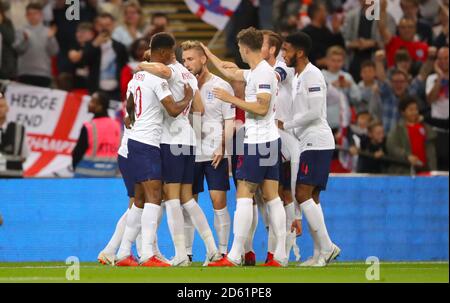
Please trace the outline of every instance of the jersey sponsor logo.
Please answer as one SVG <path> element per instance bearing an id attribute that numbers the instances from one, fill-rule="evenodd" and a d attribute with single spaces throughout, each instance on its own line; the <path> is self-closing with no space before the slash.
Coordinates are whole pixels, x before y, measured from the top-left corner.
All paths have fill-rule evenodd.
<path id="1" fill-rule="evenodd" d="M 260 84 L 259 87 L 259 89 L 271 89 L 271 85 L 269 84 Z"/>
<path id="2" fill-rule="evenodd" d="M 307 90 L 311 93 L 314 92 L 320 92 L 321 90 L 321 88 L 319 87 L 311 87 Z"/>

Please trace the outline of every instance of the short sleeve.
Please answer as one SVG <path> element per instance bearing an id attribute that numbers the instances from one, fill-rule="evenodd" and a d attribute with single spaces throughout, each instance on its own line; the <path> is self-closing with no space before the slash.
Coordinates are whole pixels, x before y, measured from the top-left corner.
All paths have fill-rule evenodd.
<path id="1" fill-rule="evenodd" d="M 248 69 L 244 70 L 243 71 L 243 76 L 246 82 L 248 82 L 248 77 L 249 79 L 250 73 L 251 71 Z"/>
<path id="2" fill-rule="evenodd" d="M 276 73 L 279 75 L 280 81 L 281 82 L 285 81 L 288 77 L 288 71 L 284 68 L 281 66 L 277 66 L 275 69 Z"/>
<path id="3" fill-rule="evenodd" d="M 159 101 L 161 101 L 168 96 L 172 95 L 171 94 L 171 91 L 170 91 L 168 82 L 166 80 L 162 79 L 156 83 L 154 89 L 155 93 L 157 96 Z"/>
<path id="4" fill-rule="evenodd" d="M 304 84 L 305 94 L 309 97 L 325 97 L 325 88 L 322 80 L 320 76 L 315 73 L 309 73 L 303 78 L 305 79 Z"/>
<path id="5" fill-rule="evenodd" d="M 234 119 L 236 115 L 236 107 L 231 104 L 225 102 L 221 102 L 222 111 L 223 119 L 225 120 L 230 119 Z M 224 89 L 230 94 L 234 96 L 234 92 L 231 86 L 227 83 L 224 83 L 219 86 Z"/>
<path id="6" fill-rule="evenodd" d="M 274 85 L 274 77 L 276 77 L 272 69 L 271 72 L 266 72 L 255 74 L 255 76 L 256 94 L 267 93 L 271 95 L 275 87 L 271 87 Z"/>

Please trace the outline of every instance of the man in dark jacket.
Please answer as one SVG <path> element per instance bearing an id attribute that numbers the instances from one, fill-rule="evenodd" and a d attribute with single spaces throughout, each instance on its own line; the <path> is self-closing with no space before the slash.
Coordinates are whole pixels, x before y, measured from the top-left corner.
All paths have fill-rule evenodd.
<path id="1" fill-rule="evenodd" d="M 88 89 L 91 94 L 97 91 L 104 93 L 112 100 L 120 101 L 120 72 L 128 61 L 128 54 L 124 45 L 112 39 L 111 36 L 114 29 L 114 17 L 107 13 L 103 13 L 97 17 L 99 34 L 91 43 L 87 43 L 83 49 L 81 61 L 90 67 L 89 77 L 88 81 L 89 85 Z"/>

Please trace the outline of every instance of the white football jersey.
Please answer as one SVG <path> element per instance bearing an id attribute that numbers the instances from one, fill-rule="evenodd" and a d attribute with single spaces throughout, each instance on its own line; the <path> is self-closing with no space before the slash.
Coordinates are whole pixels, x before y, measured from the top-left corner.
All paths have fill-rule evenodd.
<path id="1" fill-rule="evenodd" d="M 230 84 L 218 76 L 211 74 L 211 78 L 200 87 L 200 92 L 205 110 L 205 112 L 201 119 L 202 123 L 201 130 L 201 147 L 198 143 L 196 155 L 196 162 L 200 162 L 211 161 L 213 154 L 222 143 L 222 139 L 225 120 L 231 119 L 235 119 L 235 108 L 229 103 L 224 102 L 216 98 L 212 92 L 214 88 L 222 88 L 232 95 L 234 95 L 234 92 Z"/>
<path id="2" fill-rule="evenodd" d="M 278 93 L 276 107 L 276 113 L 275 117 L 276 119 L 284 122 L 292 120 L 293 114 L 292 84 L 293 79 L 295 75 L 295 70 L 286 66 L 286 64 L 282 61 L 278 60 L 275 65 L 275 70 L 279 76 L 278 89 Z"/>
<path id="3" fill-rule="evenodd" d="M 118 154 L 123 157 L 126 158 L 128 157 L 128 146 L 127 146 L 130 130 L 125 127 L 124 126 L 121 142 L 121 144 L 118 150 Z"/>
<path id="4" fill-rule="evenodd" d="M 244 77 L 246 82 L 245 95 L 245 102 L 257 102 L 257 94 L 264 93 L 271 94 L 270 106 L 266 116 L 261 116 L 246 112 L 245 123 L 245 136 L 244 143 L 249 144 L 253 144 L 264 143 L 274 141 L 279 138 L 278 129 L 275 123 L 275 106 L 277 94 L 277 89 L 278 81 L 273 67 L 268 64 L 266 60 L 262 60 L 256 67 L 254 70 L 248 70 L 244 71 Z"/>
<path id="5" fill-rule="evenodd" d="M 320 118 L 310 122 L 307 126 L 299 127 L 294 129 L 294 135 L 299 139 L 302 152 L 306 150 L 320 150 L 335 149 L 335 144 L 334 137 L 327 121 L 327 84 L 321 71 L 310 62 L 301 74 L 295 75 L 292 83 L 293 115 L 294 120 L 309 110 L 311 106 L 310 102 L 320 102 L 321 113 Z"/>
<path id="6" fill-rule="evenodd" d="M 129 133 L 129 139 L 131 139 L 146 144 L 158 147 L 160 146 L 162 132 L 163 112 L 163 107 L 160 102 L 166 97 L 171 95 L 167 81 L 151 74 L 147 72 L 142 71 L 134 74 L 133 78 L 128 85 L 127 97 L 131 93 L 133 94 L 135 105 L 135 122 Z"/>
<path id="7" fill-rule="evenodd" d="M 185 110 L 176 117 L 171 117 L 164 109 L 164 114 L 163 131 L 161 143 L 168 144 L 177 144 L 194 146 L 196 145 L 195 134 L 189 120 L 189 115 L 191 104 L 191 102 Z M 184 85 L 189 84 L 193 90 L 194 94 L 198 89 L 197 80 L 181 63 L 177 62 L 167 66 L 172 70 L 171 78 L 167 80 L 171 92 L 176 102 L 181 101 L 184 97 Z"/>

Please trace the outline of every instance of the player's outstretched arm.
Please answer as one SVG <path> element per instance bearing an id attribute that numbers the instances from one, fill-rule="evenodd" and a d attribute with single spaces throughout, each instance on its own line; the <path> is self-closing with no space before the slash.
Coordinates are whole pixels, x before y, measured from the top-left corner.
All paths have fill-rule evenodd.
<path id="1" fill-rule="evenodd" d="M 269 107 L 270 109 L 271 94 L 267 93 L 263 93 L 257 94 L 257 102 L 247 102 L 236 97 L 232 95 L 225 90 L 221 88 L 214 88 L 213 93 L 215 97 L 225 102 L 233 104 L 243 110 L 260 116 L 264 116 L 268 113 Z"/>
<path id="2" fill-rule="evenodd" d="M 201 44 L 202 47 L 206 54 L 208 58 L 212 63 L 223 75 L 232 80 L 241 81 L 245 81 L 244 75 L 244 71 L 240 69 L 239 69 L 237 65 L 231 62 L 223 61 L 220 59 L 215 55 L 203 44 Z"/>
<path id="3" fill-rule="evenodd" d="M 172 70 L 167 66 L 161 63 L 155 62 L 140 62 L 137 69 L 145 71 L 154 75 L 161 78 L 166 79 L 166 80 L 171 78 L 172 74 Z"/>
<path id="4" fill-rule="evenodd" d="M 185 89 L 185 94 L 184 98 L 180 101 L 179 102 L 175 102 L 172 95 L 170 95 L 161 100 L 161 102 L 168 113 L 171 117 L 176 117 L 181 113 L 184 111 L 191 101 L 193 97 L 193 91 L 191 87 L 187 84 L 185 84 L 184 91 Z"/>

